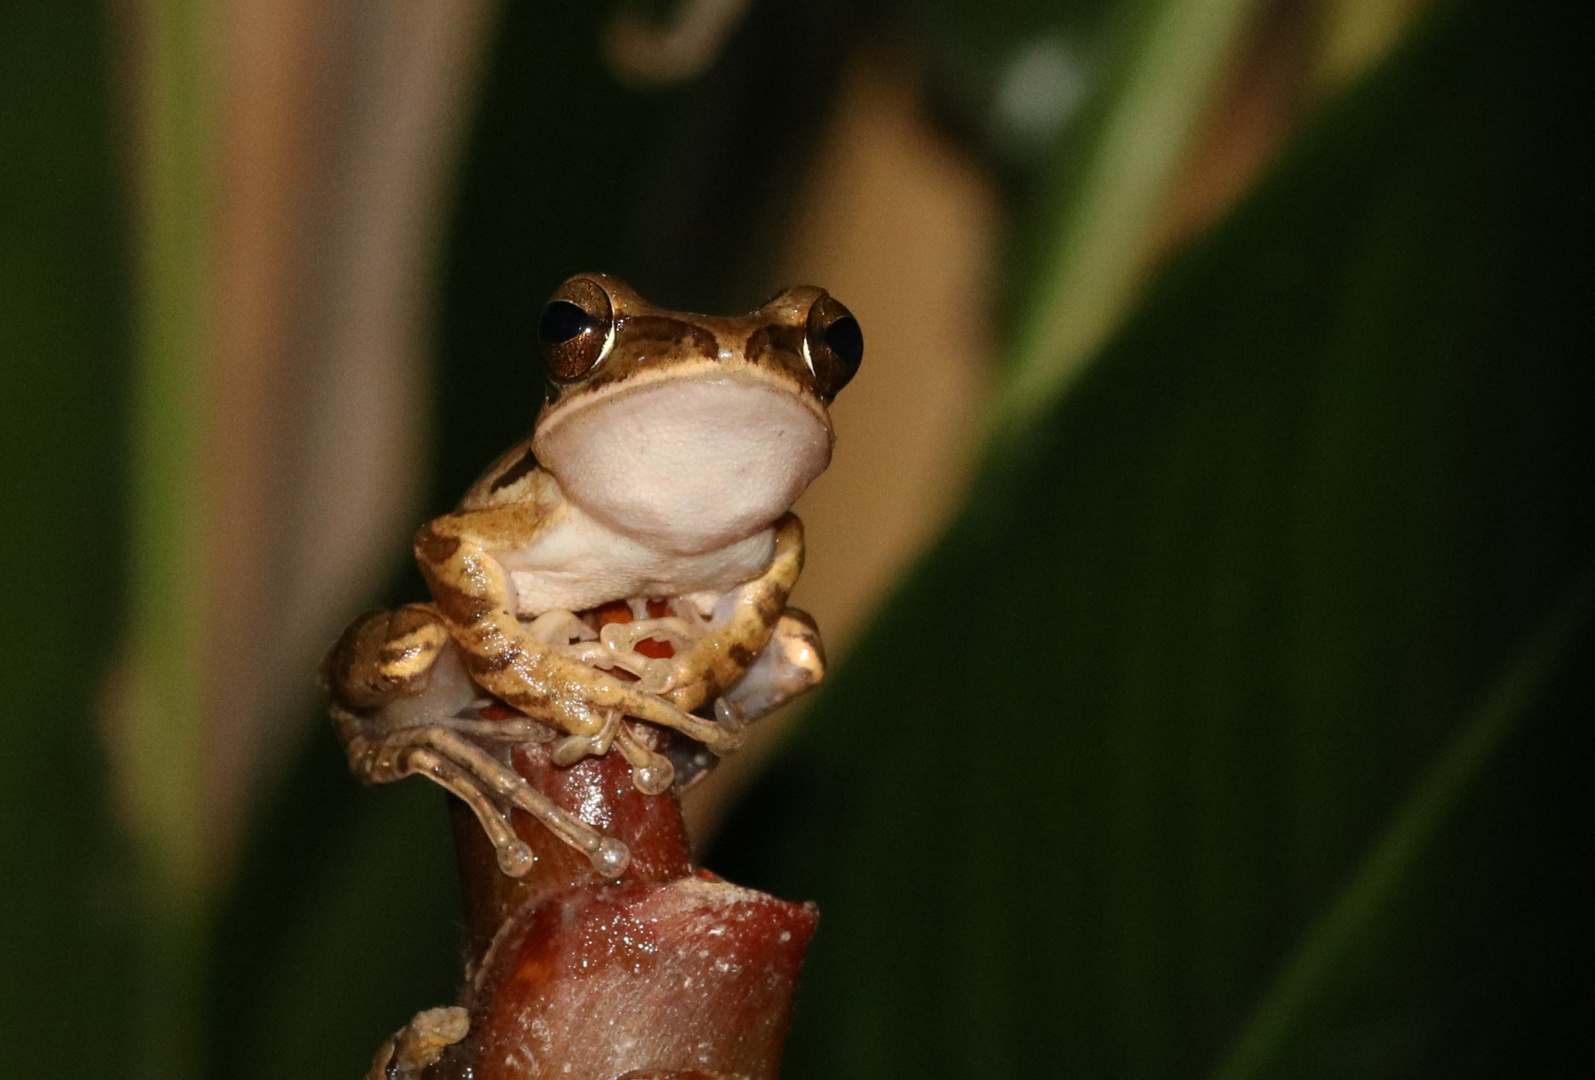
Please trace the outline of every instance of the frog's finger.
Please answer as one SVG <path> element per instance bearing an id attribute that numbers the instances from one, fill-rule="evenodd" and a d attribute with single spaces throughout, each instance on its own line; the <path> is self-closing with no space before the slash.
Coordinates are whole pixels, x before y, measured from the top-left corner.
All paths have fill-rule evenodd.
<path id="1" fill-rule="evenodd" d="M 620 706 L 627 715 L 677 730 L 707 746 L 714 753 L 721 756 L 731 753 L 740 747 L 743 737 L 740 732 L 730 730 L 717 723 L 683 711 L 663 699 L 647 693 L 625 688 L 626 701 Z"/>
<path id="2" fill-rule="evenodd" d="M 661 794 L 673 785 L 675 778 L 675 770 L 669 759 L 657 753 L 644 744 L 626 723 L 622 722 L 616 736 L 615 745 L 632 768 L 633 783 L 638 790 L 645 794 L 654 795 Z"/>

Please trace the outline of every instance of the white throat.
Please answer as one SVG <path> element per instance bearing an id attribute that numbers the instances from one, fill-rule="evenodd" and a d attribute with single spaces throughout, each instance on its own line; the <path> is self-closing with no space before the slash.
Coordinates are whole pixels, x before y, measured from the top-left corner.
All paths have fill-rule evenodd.
<path id="1" fill-rule="evenodd" d="M 749 538 L 767 528 L 829 464 L 832 434 L 821 407 L 765 380 L 742 374 L 654 382 L 602 396 L 551 418 L 538 432 L 537 453 L 571 502 L 608 528 L 665 552 L 680 555 L 700 555 Z"/>

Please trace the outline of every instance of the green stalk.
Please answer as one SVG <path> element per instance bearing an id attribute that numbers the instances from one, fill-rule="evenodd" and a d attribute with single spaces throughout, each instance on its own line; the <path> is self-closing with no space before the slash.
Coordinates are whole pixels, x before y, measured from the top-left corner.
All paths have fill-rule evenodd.
<path id="1" fill-rule="evenodd" d="M 136 225 L 137 329 L 131 408 L 130 698 L 118 764 L 140 860 L 145 942 L 138 1059 L 141 1074 L 179 1080 L 198 1074 L 203 929 L 208 901 L 201 754 L 205 683 L 202 628 L 204 584 L 201 466 L 204 409 L 202 379 L 211 308 L 215 81 L 208 6 L 199 0 L 155 0 L 145 7 L 142 103 L 139 137 L 140 195 Z"/>
<path id="2" fill-rule="evenodd" d="M 1147 6 L 1108 86 L 1096 123 L 1054 180 L 1061 211 L 1050 231 L 1053 243 L 1043 251 L 1035 274 L 1036 290 L 1016 331 L 1006 380 L 997 388 L 987 419 L 988 442 L 998 445 L 1019 438 L 1059 396 L 1114 331 L 1137 297 L 1150 236 L 1171 186 L 1208 115 L 1228 63 L 1248 25 L 1255 0 L 1155 0 Z"/>

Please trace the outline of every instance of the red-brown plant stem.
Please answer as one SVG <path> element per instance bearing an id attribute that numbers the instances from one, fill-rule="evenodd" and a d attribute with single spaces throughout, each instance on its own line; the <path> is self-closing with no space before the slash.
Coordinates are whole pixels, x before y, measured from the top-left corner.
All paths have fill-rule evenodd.
<path id="1" fill-rule="evenodd" d="M 599 877 L 586 859 L 518 810 L 513 825 L 535 854 L 532 869 L 519 880 L 501 874 L 491 846 L 470 811 L 455 803 L 454 819 L 467 916 L 467 979 L 462 1003 L 470 1014 L 470 1032 L 425 1073 L 432 1080 L 643 1080 L 777 1077 L 800 963 L 818 917 L 816 909 L 737 887 L 693 866 L 676 795 L 647 796 L 637 791 L 619 753 L 585 760 L 565 769 L 551 765 L 546 744 L 517 748 L 512 763 L 520 774 L 563 806 L 630 846 L 632 860 L 626 874 L 615 882 Z"/>

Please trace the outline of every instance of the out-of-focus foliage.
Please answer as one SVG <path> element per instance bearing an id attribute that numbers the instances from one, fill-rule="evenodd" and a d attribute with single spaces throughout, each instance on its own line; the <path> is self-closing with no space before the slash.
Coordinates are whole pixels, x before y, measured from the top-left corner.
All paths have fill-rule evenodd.
<path id="1" fill-rule="evenodd" d="M 1476 2 L 1448 11 L 1353 99 L 1325 115 L 1256 197 L 1168 275 L 1130 325 L 1023 447 L 986 468 L 962 517 L 838 673 L 792 750 L 722 845 L 717 868 L 745 882 L 820 903 L 824 916 L 806 973 L 788 1072 L 795 1077 L 1576 1076 L 1595 1068 L 1591 1025 L 1591 700 L 1595 442 L 1590 184 L 1587 65 L 1555 8 Z"/>
<path id="2" fill-rule="evenodd" d="M 906 35 L 918 44 L 930 70 L 929 86 L 946 121 L 985 148 L 1005 180 L 1024 188 L 1042 162 L 1052 154 L 1088 99 L 1095 79 L 1113 60 L 1114 48 L 1129 31 L 1130 16 L 1149 5 L 1095 0 L 1014 0 L 994 5 L 976 0 L 901 0 L 889 6 Z"/>
<path id="3" fill-rule="evenodd" d="M 804 733 L 718 846 L 717 869 L 824 909 L 795 1030 L 790 1076 L 1558 1076 L 1591 1072 L 1589 752 L 1591 472 L 1589 87 L 1563 5 L 1459 2 L 1353 97 L 1322 116 L 1258 195 L 1173 269 L 1068 397 L 983 471 L 968 509 L 837 674 Z M 441 508 L 530 423 L 541 388 L 525 360 L 540 299 L 570 271 L 612 269 L 664 304 L 727 310 L 762 298 L 766 257 L 850 49 L 896 36 L 912 44 L 941 111 L 1011 184 L 1021 242 L 1048 239 L 1048 170 L 1090 146 L 1077 119 L 1152 2 L 915 0 L 857 7 L 756 3 L 713 70 L 685 88 L 644 93 L 619 88 L 597 58 L 604 5 L 506 4 L 455 206 L 442 281 L 433 508 Z M 0 980 L 6 1076 L 114 1076 L 138 1071 L 133 871 L 112 830 L 91 713 L 119 613 L 129 338 L 103 10 L 74 0 L 19 0 L 0 9 L 0 525 L 8 573 L 0 697 L 12 766 L 0 788 L 0 855 L 7 870 Z M 308 1079 L 358 1076 L 381 1037 L 458 986 L 457 906 L 442 796 L 422 783 L 358 790 L 325 725 L 260 819 L 210 939 L 206 1075 Z M 422 595 L 411 575 L 390 598 Z"/>
<path id="4" fill-rule="evenodd" d="M 130 1035 L 130 906 L 136 901 L 123 850 L 114 841 L 94 706 L 120 610 L 124 435 L 121 418 L 129 323 L 119 237 L 103 13 L 98 3 L 49 0 L 0 5 L 0 562 L 4 565 L 0 626 L 0 721 L 6 764 L 0 779 L 0 1041 L 5 1047 L 0 1074 L 23 1077 L 115 1075 Z"/>

